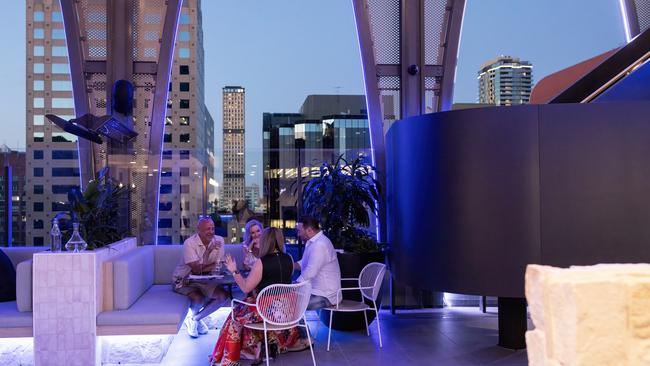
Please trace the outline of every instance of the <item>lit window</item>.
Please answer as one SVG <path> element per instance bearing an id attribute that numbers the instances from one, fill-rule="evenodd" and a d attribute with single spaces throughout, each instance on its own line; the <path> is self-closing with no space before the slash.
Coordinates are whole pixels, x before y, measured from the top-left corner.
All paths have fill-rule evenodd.
<path id="1" fill-rule="evenodd" d="M 190 124 L 190 117 L 188 116 L 180 116 L 180 125 L 186 126 Z"/>
<path id="2" fill-rule="evenodd" d="M 44 132 L 33 132 L 33 141 L 36 142 L 43 142 L 44 140 Z"/>
<path id="3" fill-rule="evenodd" d="M 165 125 L 173 125 L 173 121 L 171 116 L 166 116 Z"/>
<path id="4" fill-rule="evenodd" d="M 66 132 L 53 132 L 52 135 L 52 142 L 76 142 L 78 137 L 74 135 Z"/>

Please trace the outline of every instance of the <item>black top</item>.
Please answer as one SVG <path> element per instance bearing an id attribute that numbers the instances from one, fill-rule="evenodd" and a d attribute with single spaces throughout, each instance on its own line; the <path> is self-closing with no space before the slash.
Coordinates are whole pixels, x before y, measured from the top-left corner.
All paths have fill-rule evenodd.
<path id="1" fill-rule="evenodd" d="M 274 284 L 290 284 L 293 271 L 293 262 L 291 258 L 288 254 L 279 252 L 268 254 L 259 260 L 262 260 L 263 269 L 262 278 L 256 289 L 258 293 L 267 286 Z"/>
<path id="2" fill-rule="evenodd" d="M 7 255 L 0 249 L 0 302 L 11 301 L 16 300 L 16 273 L 13 265 L 11 261 Z"/>

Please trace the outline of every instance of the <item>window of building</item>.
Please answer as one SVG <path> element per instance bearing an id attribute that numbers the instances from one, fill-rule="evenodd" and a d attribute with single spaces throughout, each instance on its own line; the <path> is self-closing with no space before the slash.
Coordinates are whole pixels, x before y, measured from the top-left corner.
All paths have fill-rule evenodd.
<path id="1" fill-rule="evenodd" d="M 172 219 L 170 218 L 160 218 L 158 222 L 158 228 L 172 228 Z"/>
<path id="2" fill-rule="evenodd" d="M 36 194 L 43 194 L 44 192 L 44 186 L 42 185 L 34 185 L 33 188 L 33 193 Z"/>
<path id="3" fill-rule="evenodd" d="M 52 108 L 73 109 L 74 107 L 74 99 L 72 98 L 52 98 Z M 71 85 L 70 86 L 70 90 L 72 90 Z M 54 81 L 53 84 L 54 86 Z"/>
<path id="4" fill-rule="evenodd" d="M 44 108 L 44 98 L 33 98 L 33 107 L 36 108 Z"/>
<path id="5" fill-rule="evenodd" d="M 55 194 L 67 194 L 71 189 L 79 187 L 76 185 L 52 185 L 52 193 Z"/>
<path id="6" fill-rule="evenodd" d="M 171 116 L 166 116 L 165 123 L 165 125 L 173 125 L 173 121 Z"/>
<path id="7" fill-rule="evenodd" d="M 57 177 L 77 177 L 80 175 L 79 172 L 79 168 L 71 167 L 62 167 L 60 168 L 52 168 L 52 176 Z"/>
<path id="8" fill-rule="evenodd" d="M 61 12 L 52 12 L 52 21 L 55 22 L 63 22 L 63 17 Z"/>
<path id="9" fill-rule="evenodd" d="M 181 161 L 182 160 L 189 160 L 190 158 L 190 151 L 188 150 L 180 150 L 179 152 Z"/>
<path id="10" fill-rule="evenodd" d="M 51 65 L 52 69 L 52 73 L 55 74 L 68 74 L 69 72 L 69 65 L 66 63 L 54 63 Z"/>
<path id="11" fill-rule="evenodd" d="M 65 39 L 65 33 L 64 29 L 52 29 L 52 38 L 55 39 Z"/>
<path id="12" fill-rule="evenodd" d="M 173 83 L 169 82 L 168 89 L 169 92 L 173 91 L 172 90 L 172 84 Z"/>
<path id="13" fill-rule="evenodd" d="M 44 224 L 43 220 L 33 220 L 33 228 L 36 229 L 42 229 L 44 228 Z"/>
<path id="14" fill-rule="evenodd" d="M 39 74 L 44 73 L 44 64 L 42 63 L 34 63 L 33 66 L 33 71 L 35 74 Z"/>
<path id="15" fill-rule="evenodd" d="M 162 155 L 162 159 L 165 160 L 171 160 L 172 158 L 172 151 L 170 150 L 164 150 Z"/>
<path id="16" fill-rule="evenodd" d="M 180 102 L 180 108 L 183 109 L 189 109 L 190 107 L 190 103 L 189 99 L 181 99 Z"/>
<path id="17" fill-rule="evenodd" d="M 189 65 L 180 65 L 179 69 L 179 73 L 182 75 L 189 75 Z"/>
<path id="18" fill-rule="evenodd" d="M 170 99 L 168 99 L 167 104 L 167 108 L 170 109 L 173 107 L 173 101 Z"/>
<path id="19" fill-rule="evenodd" d="M 178 40 L 181 41 L 186 42 L 190 40 L 190 35 L 188 31 L 182 31 L 178 33 Z"/>
<path id="20" fill-rule="evenodd" d="M 38 160 L 42 160 L 44 157 L 44 151 L 42 150 L 34 150 L 33 153 L 33 159 Z"/>
<path id="21" fill-rule="evenodd" d="M 179 22 L 181 24 L 186 24 L 184 25 L 190 24 L 190 18 L 189 14 L 183 13 L 182 12 Z"/>
<path id="22" fill-rule="evenodd" d="M 44 29 L 42 28 L 34 28 L 33 35 L 34 39 L 44 39 Z"/>
<path id="23" fill-rule="evenodd" d="M 78 158 L 78 154 L 77 150 L 52 150 L 52 159 L 57 160 L 73 160 Z"/>
<path id="24" fill-rule="evenodd" d="M 186 194 L 190 193 L 190 188 L 189 184 L 185 184 L 181 185 L 180 193 L 182 194 Z"/>
<path id="25" fill-rule="evenodd" d="M 181 82 L 179 85 L 179 90 L 182 92 L 189 92 L 190 90 L 190 83 L 188 82 Z"/>
<path id="26" fill-rule="evenodd" d="M 157 244 L 160 245 L 168 245 L 172 244 L 172 236 L 160 236 L 159 234 Z"/>
<path id="27" fill-rule="evenodd" d="M 78 137 L 70 133 L 64 132 L 53 132 L 52 135 L 52 142 L 76 142 Z"/>
<path id="28" fill-rule="evenodd" d="M 164 134 L 164 142 L 167 143 L 171 143 L 172 141 L 172 134 Z"/>
<path id="29" fill-rule="evenodd" d="M 161 171 L 161 177 L 172 177 L 172 173 L 171 169 L 169 169 Z"/>
<path id="30" fill-rule="evenodd" d="M 34 246 L 43 246 L 44 244 L 44 238 L 40 236 L 37 236 L 33 237 L 33 242 Z"/>
<path id="31" fill-rule="evenodd" d="M 33 141 L 36 142 L 44 142 L 44 132 L 33 132 Z"/>
<path id="32" fill-rule="evenodd" d="M 171 194 L 172 192 L 172 185 L 170 184 L 163 184 L 161 185 L 160 186 L 160 194 Z"/>
<path id="33" fill-rule="evenodd" d="M 183 143 L 190 143 L 190 134 L 188 133 L 186 134 L 180 134 L 179 139 L 180 142 Z"/>
<path id="34" fill-rule="evenodd" d="M 42 212 L 44 207 L 44 206 L 43 202 L 34 202 L 33 205 L 33 211 L 38 212 Z"/>
<path id="35" fill-rule="evenodd" d="M 188 48 L 179 48 L 178 53 L 179 58 L 189 58 L 190 56 L 190 49 Z"/>
<path id="36" fill-rule="evenodd" d="M 33 55 L 36 56 L 44 56 L 44 46 L 38 46 L 38 45 L 33 47 Z"/>
<path id="37" fill-rule="evenodd" d="M 68 55 L 67 47 L 63 46 L 53 46 L 52 49 L 52 56 L 59 57 L 67 57 Z"/>
<path id="38" fill-rule="evenodd" d="M 55 91 L 72 91 L 72 85 L 71 81 L 57 80 L 53 80 L 52 83 L 52 90 Z"/>
<path id="39" fill-rule="evenodd" d="M 190 124 L 190 117 L 188 116 L 181 116 L 179 117 L 180 123 L 180 125 L 186 126 Z"/>
<path id="40" fill-rule="evenodd" d="M 159 202 L 159 211 L 171 211 L 173 206 L 172 203 L 173 202 Z"/>
<path id="41" fill-rule="evenodd" d="M 52 211 L 69 211 L 70 207 L 70 206 L 68 203 L 64 202 L 53 202 L 52 201 L 51 206 Z"/>
<path id="42" fill-rule="evenodd" d="M 33 83 L 33 90 L 36 91 L 43 91 L 44 89 L 44 81 L 42 80 L 34 80 Z"/>
<path id="43" fill-rule="evenodd" d="M 185 176 L 185 177 L 190 175 L 190 169 L 186 167 L 181 167 L 180 170 L 180 175 L 181 177 Z"/>
<path id="44" fill-rule="evenodd" d="M 36 22 L 40 22 L 44 21 L 44 12 L 42 11 L 34 11 L 33 16 L 33 20 Z"/>
<path id="45" fill-rule="evenodd" d="M 180 220 L 180 224 L 182 228 L 188 228 L 190 225 L 189 218 L 187 217 L 181 217 Z"/>

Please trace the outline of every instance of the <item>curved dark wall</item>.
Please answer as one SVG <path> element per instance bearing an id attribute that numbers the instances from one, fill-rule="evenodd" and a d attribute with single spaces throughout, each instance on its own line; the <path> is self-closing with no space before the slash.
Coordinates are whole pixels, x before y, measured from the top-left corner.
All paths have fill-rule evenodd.
<path id="1" fill-rule="evenodd" d="M 437 113 L 410 118 L 394 123 L 387 134 L 387 175 L 388 235 L 393 247 L 392 266 L 398 280 L 417 287 L 440 291 L 513 297 L 524 297 L 524 267 L 531 262 L 562 266 L 606 262 L 629 262 L 650 261 L 650 121 L 650 103 L 600 103 L 596 104 L 566 104 L 487 108 Z"/>

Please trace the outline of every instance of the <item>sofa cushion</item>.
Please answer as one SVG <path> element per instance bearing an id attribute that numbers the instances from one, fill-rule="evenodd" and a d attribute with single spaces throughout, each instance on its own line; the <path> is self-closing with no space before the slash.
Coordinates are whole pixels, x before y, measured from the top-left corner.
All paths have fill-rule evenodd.
<path id="1" fill-rule="evenodd" d="M 27 260 L 19 263 L 16 269 L 16 300 L 18 311 L 25 312 L 32 312 L 32 295 L 33 291 L 32 284 L 32 273 L 33 259 Z"/>
<path id="2" fill-rule="evenodd" d="M 33 327 L 33 319 L 32 312 L 19 312 L 16 305 L 16 301 L 10 301 L 6 302 L 0 302 L 0 324 L 5 328 L 28 327 Z"/>
<path id="3" fill-rule="evenodd" d="M 15 301 L 16 299 L 16 273 L 14 265 L 10 259 L 5 253 L 4 251 L 0 250 L 0 302 Z"/>
<path id="4" fill-rule="evenodd" d="M 173 292 L 171 285 L 154 285 L 148 290 L 127 310 L 120 310 L 106 311 L 99 314 L 97 318 L 97 325 L 153 325 L 180 324 L 184 319 L 187 313 L 189 305 L 189 299 L 185 296 Z"/>
<path id="5" fill-rule="evenodd" d="M 154 284 L 158 285 L 165 284 L 171 284 L 173 271 L 179 263 L 182 252 L 182 245 L 156 245 L 154 251 Z"/>
<path id="6" fill-rule="evenodd" d="M 117 258 L 113 262 L 113 279 L 114 293 L 113 295 L 114 309 L 119 310 L 127 309 L 153 285 L 154 261 L 153 248 L 149 245 L 132 250 Z"/>

